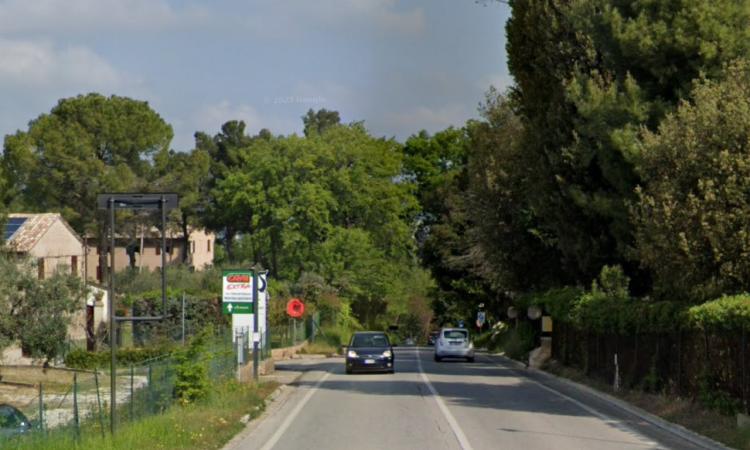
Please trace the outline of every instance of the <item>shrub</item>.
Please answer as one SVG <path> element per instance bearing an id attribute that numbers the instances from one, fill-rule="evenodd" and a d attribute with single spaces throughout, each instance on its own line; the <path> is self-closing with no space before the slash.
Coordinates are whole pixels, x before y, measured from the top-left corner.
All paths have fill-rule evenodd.
<path id="1" fill-rule="evenodd" d="M 490 351 L 495 351 L 501 348 L 503 340 L 511 328 L 504 322 L 497 322 L 487 331 L 475 337 L 473 341 L 476 347 L 483 347 Z"/>
<path id="2" fill-rule="evenodd" d="M 530 323 L 526 322 L 520 322 L 517 327 L 509 329 L 503 336 L 500 344 L 503 350 L 508 357 L 519 360 L 525 359 L 530 351 L 534 348 L 535 338 L 536 333 Z"/>
<path id="3" fill-rule="evenodd" d="M 691 324 L 701 329 L 733 331 L 750 330 L 750 295 L 746 294 L 727 296 L 692 307 L 688 311 L 688 317 Z"/>
<path id="4" fill-rule="evenodd" d="M 111 355 L 109 351 L 90 352 L 80 349 L 74 349 L 67 354 L 64 359 L 65 366 L 70 368 L 91 370 L 99 368 L 109 367 Z M 142 348 L 132 348 L 118 349 L 116 356 L 118 366 L 138 365 L 143 363 L 148 360 L 164 356 L 171 353 L 171 348 L 163 346 L 158 347 Z"/>
<path id="5" fill-rule="evenodd" d="M 207 352 L 206 348 L 208 336 L 208 332 L 202 332 L 194 337 L 187 348 L 174 353 L 173 357 L 176 363 L 175 372 L 176 377 L 174 391 L 175 398 L 183 405 L 191 403 L 204 398 L 209 394 L 209 382 L 207 362 L 205 359 Z"/>

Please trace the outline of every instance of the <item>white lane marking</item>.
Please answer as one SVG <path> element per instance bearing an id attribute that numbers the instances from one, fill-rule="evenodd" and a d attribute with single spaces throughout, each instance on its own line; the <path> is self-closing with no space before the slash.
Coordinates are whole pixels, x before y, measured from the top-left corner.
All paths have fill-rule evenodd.
<path id="1" fill-rule="evenodd" d="M 460 446 L 464 450 L 473 450 L 473 449 L 467 438 L 454 417 L 448 409 L 444 402 L 433 386 L 424 372 L 423 369 L 419 352 L 419 348 L 416 348 L 418 368 L 422 379 L 435 399 L 440 409 L 452 430 Z"/>
<path id="2" fill-rule="evenodd" d="M 331 374 L 331 372 L 327 372 L 307 393 L 303 399 L 299 402 L 290 414 L 272 436 L 260 450 L 271 450 L 290 426 L 296 417 L 318 388 Z"/>
<path id="3" fill-rule="evenodd" d="M 532 383 L 576 405 L 584 410 L 610 424 L 616 424 L 624 431 L 637 436 L 644 445 L 657 446 L 658 443 L 648 439 L 643 435 L 624 423 L 623 421 L 615 419 L 579 401 L 548 386 L 521 373 L 515 369 L 499 363 L 489 358 L 486 359 L 492 364 L 503 368 L 512 370 L 520 375 L 523 379 Z"/>

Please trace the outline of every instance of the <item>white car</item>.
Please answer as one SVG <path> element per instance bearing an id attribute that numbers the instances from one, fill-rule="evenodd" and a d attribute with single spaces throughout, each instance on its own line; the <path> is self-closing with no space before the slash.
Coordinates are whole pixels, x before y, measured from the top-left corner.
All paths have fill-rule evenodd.
<path id="1" fill-rule="evenodd" d="M 473 344 L 470 340 L 468 330 L 464 328 L 443 328 L 440 332 L 437 340 L 435 344 L 434 360 L 438 362 L 447 357 L 456 358 L 464 358 L 469 362 L 474 362 L 475 357 Z"/>

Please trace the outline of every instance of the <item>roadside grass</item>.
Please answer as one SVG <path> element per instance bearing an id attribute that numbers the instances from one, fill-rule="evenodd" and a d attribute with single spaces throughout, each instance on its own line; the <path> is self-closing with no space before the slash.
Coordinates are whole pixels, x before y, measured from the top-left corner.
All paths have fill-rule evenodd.
<path id="1" fill-rule="evenodd" d="M 554 362 L 545 366 L 545 370 L 556 375 L 591 387 L 621 399 L 650 413 L 702 435 L 706 436 L 730 447 L 743 450 L 750 450 L 750 428 L 738 429 L 735 416 L 728 416 L 707 408 L 700 403 L 689 398 L 685 398 L 664 394 L 650 393 L 635 389 L 622 389 L 618 392 L 614 392 L 612 386 L 601 381 L 587 376 L 578 370 Z"/>
<path id="2" fill-rule="evenodd" d="M 328 356 L 337 354 L 339 350 L 338 348 L 330 343 L 326 342 L 315 342 L 313 343 L 309 343 L 304 346 L 300 349 L 299 353 L 306 354 L 323 354 Z"/>
<path id="3" fill-rule="evenodd" d="M 79 441 L 68 432 L 51 430 L 46 437 L 38 436 L 28 436 L 2 447 L 23 450 L 122 450 L 139 449 L 162 450 L 206 450 L 219 449 L 246 425 L 241 420 L 244 416 L 256 417 L 264 410 L 266 397 L 277 388 L 277 384 L 272 382 L 257 384 L 242 384 L 231 381 L 222 383 L 213 388 L 208 398 L 197 403 L 184 406 L 175 403 L 163 414 L 147 417 L 134 422 L 120 424 L 114 438 L 106 433 L 103 439 L 98 428 L 83 428 Z"/>

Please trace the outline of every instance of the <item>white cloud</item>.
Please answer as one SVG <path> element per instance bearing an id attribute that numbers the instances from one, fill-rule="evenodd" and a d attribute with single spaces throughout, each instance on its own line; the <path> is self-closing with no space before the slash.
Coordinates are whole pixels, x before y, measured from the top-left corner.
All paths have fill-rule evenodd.
<path id="1" fill-rule="evenodd" d="M 243 104 L 237 105 L 232 105 L 228 100 L 224 100 L 218 103 L 205 106 L 196 112 L 194 120 L 195 124 L 200 126 L 196 129 L 211 133 L 220 129 L 221 125 L 231 120 L 241 120 L 245 122 L 248 130 L 256 128 L 263 128 L 261 116 L 253 106 Z"/>
<path id="2" fill-rule="evenodd" d="M 357 104 L 358 99 L 354 90 L 345 85 L 333 82 L 324 82 L 318 83 L 305 81 L 301 81 L 296 83 L 292 91 L 295 98 L 302 100 L 296 102 L 306 108 L 315 110 L 324 108 L 330 110 L 338 109 L 344 111 L 351 109 Z"/>
<path id="3" fill-rule="evenodd" d="M 165 28 L 185 26 L 205 20 L 209 14 L 203 9 L 191 6 L 178 10 L 173 8 L 164 0 L 8 0 L 0 3 L 0 29 L 5 33 L 32 32 L 52 33 L 61 31 L 72 32 L 86 32 L 94 30 L 160 30 Z"/>
<path id="4" fill-rule="evenodd" d="M 463 126 L 466 120 L 473 116 L 467 109 L 465 105 L 454 104 L 438 107 L 428 107 L 422 106 L 411 109 L 407 111 L 393 113 L 387 121 L 386 125 L 390 128 L 401 132 L 412 133 L 422 129 L 432 132 L 444 129 L 451 126 L 458 127 Z"/>
<path id="5" fill-rule="evenodd" d="M 478 81 L 477 86 L 481 89 L 486 91 L 491 86 L 502 92 L 515 83 L 511 75 L 506 73 L 496 73 L 485 76 Z"/>
<path id="6" fill-rule="evenodd" d="M 405 11 L 397 11 L 393 8 L 399 3 L 395 0 L 328 0 L 324 3 L 330 3 L 330 10 L 321 10 L 324 11 L 338 11 L 338 14 L 334 13 L 333 16 L 339 20 L 348 20 L 354 17 L 365 18 L 371 20 L 385 30 L 403 33 L 419 33 L 425 30 L 425 19 L 424 12 L 421 8 L 417 8 Z"/>
<path id="7" fill-rule="evenodd" d="M 355 31 L 359 33 L 374 30 L 381 33 L 414 34 L 421 34 L 427 26 L 423 8 L 400 10 L 395 7 L 400 3 L 396 0 L 290 0 L 283 1 L 273 0 L 258 8 L 253 16 L 247 19 L 246 24 L 258 34 L 266 38 L 273 37 L 278 38 L 291 36 L 301 31 L 306 31 L 315 26 L 322 27 L 327 31 Z"/>
<path id="8" fill-rule="evenodd" d="M 48 42 L 0 39 L 0 86 L 7 85 L 52 88 L 112 89 L 125 85 L 126 78 L 101 57 L 86 47 L 74 46 L 59 48 Z"/>
<path id="9" fill-rule="evenodd" d="M 247 104 L 235 104 L 227 100 L 223 100 L 219 102 L 206 105 L 197 109 L 189 120 L 184 121 L 180 120 L 178 122 L 187 126 L 191 126 L 190 137 L 196 130 L 212 134 L 217 133 L 223 124 L 231 120 L 241 120 L 245 122 L 247 134 L 255 134 L 263 128 L 268 128 L 275 134 L 286 134 L 301 131 L 301 119 L 294 122 L 290 120 L 273 115 L 261 114 L 254 106 Z M 179 144 L 183 145 L 188 141 L 181 137 Z M 178 128 L 185 128 L 183 125 Z"/>

